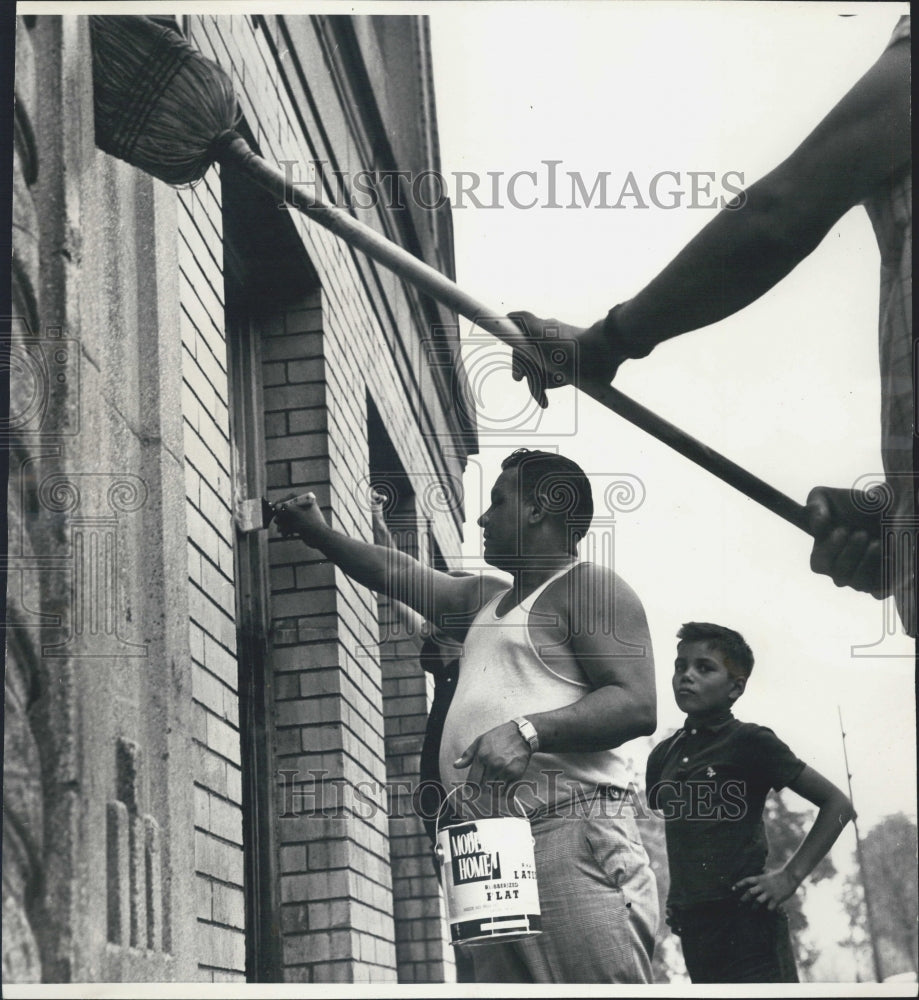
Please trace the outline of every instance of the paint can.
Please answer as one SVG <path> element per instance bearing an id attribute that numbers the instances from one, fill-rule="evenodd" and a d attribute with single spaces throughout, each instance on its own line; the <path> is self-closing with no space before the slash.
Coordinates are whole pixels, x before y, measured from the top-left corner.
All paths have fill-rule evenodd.
<path id="1" fill-rule="evenodd" d="M 459 822 L 437 830 L 436 851 L 442 872 L 442 882 L 452 945 L 466 944 L 475 945 L 510 941 L 541 933 L 541 916 L 532 832 L 527 818 L 501 817 Z"/>

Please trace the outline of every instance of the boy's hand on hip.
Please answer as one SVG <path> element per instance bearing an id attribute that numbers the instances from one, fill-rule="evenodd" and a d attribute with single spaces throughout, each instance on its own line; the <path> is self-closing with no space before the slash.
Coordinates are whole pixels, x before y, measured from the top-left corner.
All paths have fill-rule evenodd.
<path id="1" fill-rule="evenodd" d="M 731 889 L 739 894 L 740 902 L 756 907 L 763 906 L 770 910 L 774 910 L 782 903 L 793 895 L 800 883 L 784 868 L 754 876 L 747 877 L 738 881 Z"/>

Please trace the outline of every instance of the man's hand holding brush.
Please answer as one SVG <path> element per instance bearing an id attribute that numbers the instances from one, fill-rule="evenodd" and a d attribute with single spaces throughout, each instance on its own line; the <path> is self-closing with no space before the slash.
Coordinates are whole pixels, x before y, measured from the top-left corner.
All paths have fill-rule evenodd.
<path id="1" fill-rule="evenodd" d="M 304 494 L 288 498 L 275 505 L 275 518 L 280 532 L 285 536 L 298 535 L 304 543 L 313 547 L 319 547 L 322 539 L 330 530 L 329 526 L 312 491 Z"/>

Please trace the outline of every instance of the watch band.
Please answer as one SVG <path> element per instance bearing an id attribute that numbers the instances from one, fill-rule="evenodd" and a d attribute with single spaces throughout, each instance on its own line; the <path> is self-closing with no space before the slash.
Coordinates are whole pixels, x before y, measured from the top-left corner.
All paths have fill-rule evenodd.
<path id="1" fill-rule="evenodd" d="M 519 717 L 513 720 L 522 736 L 530 746 L 531 753 L 536 753 L 539 749 L 539 741 L 537 731 L 531 722 L 525 717 Z"/>

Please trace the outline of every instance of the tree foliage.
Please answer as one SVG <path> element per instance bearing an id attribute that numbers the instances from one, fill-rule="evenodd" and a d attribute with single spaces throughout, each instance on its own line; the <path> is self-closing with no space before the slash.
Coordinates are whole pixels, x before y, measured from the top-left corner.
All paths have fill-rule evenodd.
<path id="1" fill-rule="evenodd" d="M 847 878 L 844 902 L 852 927 L 868 940 L 873 929 L 880 956 L 883 976 L 909 971 L 919 971 L 919 956 L 917 952 L 917 921 L 919 917 L 919 877 L 917 873 L 917 828 L 915 823 L 902 812 L 885 817 L 862 837 L 862 863 L 871 903 L 871 920 L 870 925 L 856 853 L 855 872 Z"/>

